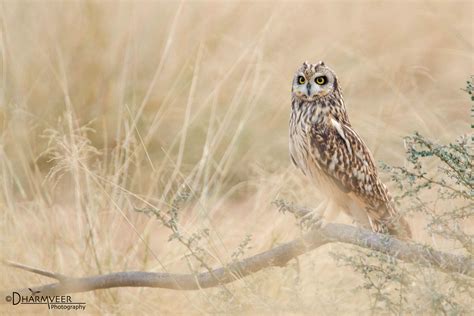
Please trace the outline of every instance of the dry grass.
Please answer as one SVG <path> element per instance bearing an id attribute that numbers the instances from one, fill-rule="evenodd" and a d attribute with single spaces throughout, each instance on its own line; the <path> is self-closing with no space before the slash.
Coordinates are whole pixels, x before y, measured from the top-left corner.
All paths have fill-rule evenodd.
<path id="1" fill-rule="evenodd" d="M 341 79 L 351 120 L 378 159 L 391 164 L 403 164 L 404 151 L 401 137 L 415 130 L 443 142 L 469 131 L 469 104 L 460 88 L 473 70 L 472 2 L 345 2 L 321 3 L 299 2 L 157 2 L 0 2 L 1 81 L 0 86 L 0 225 L 1 257 L 77 277 L 111 271 L 132 270 L 183 272 L 199 268 L 177 241 L 167 242 L 169 231 L 153 219 L 133 211 L 134 207 L 166 208 L 184 184 L 192 188 L 191 201 L 179 211 L 181 231 L 188 236 L 207 227 L 211 235 L 202 242 L 210 265 L 226 263 L 247 234 L 253 235 L 246 256 L 298 236 L 298 230 L 289 218 L 276 212 L 270 201 L 281 196 L 311 207 L 318 204 L 318 192 L 302 179 L 288 161 L 287 136 L 290 80 L 301 61 L 323 60 L 335 69 Z M 86 302 L 88 313 L 159 314 L 241 313 L 302 314 L 316 311 L 320 314 L 366 314 L 371 308 L 367 295 L 353 293 L 361 278 L 347 268 L 336 266 L 328 251 L 343 248 L 340 244 L 321 248 L 283 269 L 270 269 L 220 289 L 185 292 L 154 289 L 116 289 L 72 296 Z M 45 278 L 1 267 L 0 288 L 12 288 L 48 282 Z M 46 307 L 3 306 L 0 312 L 46 312 Z M 432 242 L 421 232 L 415 232 L 416 240 Z M 412 227 L 422 228 L 417 219 Z"/>

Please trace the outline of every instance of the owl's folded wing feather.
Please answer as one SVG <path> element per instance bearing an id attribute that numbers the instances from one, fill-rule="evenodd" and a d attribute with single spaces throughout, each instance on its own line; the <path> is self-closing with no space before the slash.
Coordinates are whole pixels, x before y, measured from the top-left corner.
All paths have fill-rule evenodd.
<path id="1" fill-rule="evenodd" d="M 364 204 L 373 229 L 377 231 L 383 230 L 382 226 L 388 226 L 389 231 L 392 222 L 399 217 L 392 203 L 390 194 L 384 184 L 380 181 L 373 158 L 368 148 L 362 140 L 352 128 L 347 124 L 342 124 L 331 118 L 331 122 L 325 130 L 321 131 L 315 126 L 311 129 L 310 139 L 314 157 L 318 162 L 325 174 L 345 193 L 352 193 Z"/>

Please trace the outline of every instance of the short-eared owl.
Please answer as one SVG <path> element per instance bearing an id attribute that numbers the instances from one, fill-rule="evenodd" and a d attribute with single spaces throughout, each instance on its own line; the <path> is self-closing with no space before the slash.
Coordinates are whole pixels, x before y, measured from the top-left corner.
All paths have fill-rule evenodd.
<path id="1" fill-rule="evenodd" d="M 292 87 L 292 110 L 290 120 L 290 154 L 292 162 L 307 176 L 313 178 L 321 191 L 330 198 L 324 208 L 330 206 L 344 211 L 363 227 L 370 228 L 374 231 L 393 234 L 405 239 L 411 237 L 411 232 L 407 223 L 398 213 L 395 208 L 391 197 L 386 187 L 379 178 L 373 158 L 368 148 L 352 127 L 347 114 L 340 86 L 335 73 L 322 62 L 311 64 L 305 62 L 297 71 L 294 77 Z"/>

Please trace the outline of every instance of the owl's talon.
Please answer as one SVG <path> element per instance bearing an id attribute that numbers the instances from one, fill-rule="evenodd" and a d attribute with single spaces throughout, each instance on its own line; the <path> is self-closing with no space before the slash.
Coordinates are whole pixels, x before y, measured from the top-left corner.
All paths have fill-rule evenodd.
<path id="1" fill-rule="evenodd" d="M 311 229 L 320 228 L 322 223 L 322 217 L 318 214 L 311 212 L 300 218 L 300 225 L 304 227 L 304 228 Z"/>

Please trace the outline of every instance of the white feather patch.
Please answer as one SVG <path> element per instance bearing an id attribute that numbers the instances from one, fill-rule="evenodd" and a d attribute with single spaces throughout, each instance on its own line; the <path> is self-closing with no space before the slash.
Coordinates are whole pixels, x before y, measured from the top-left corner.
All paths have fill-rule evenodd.
<path id="1" fill-rule="evenodd" d="M 337 154 L 335 151 L 332 157 L 331 161 L 329 165 L 329 169 L 330 171 L 334 171 L 335 167 L 338 162 Z"/>
<path id="2" fill-rule="evenodd" d="M 348 140 L 345 136 L 345 134 L 342 127 L 340 123 L 335 120 L 336 119 L 331 118 L 331 122 L 332 124 L 335 128 L 338 133 L 344 141 L 350 155 L 352 155 L 352 152 L 350 144 Z"/>

